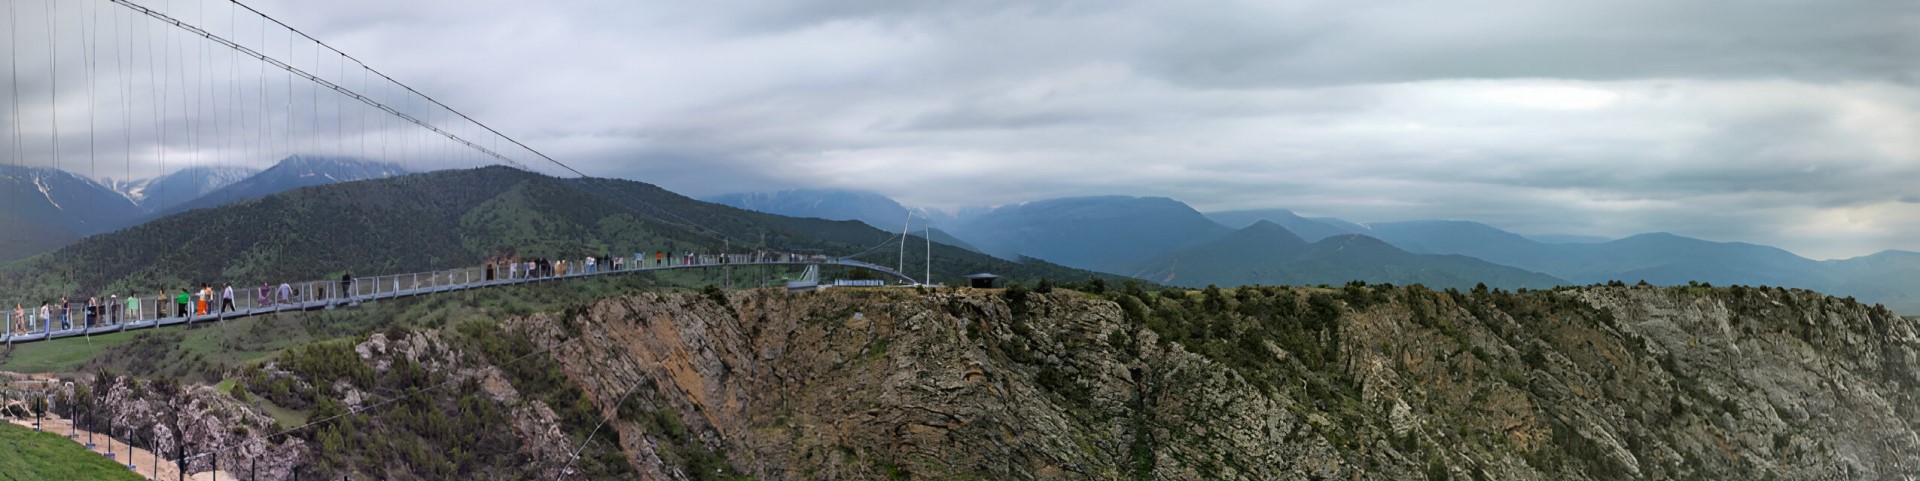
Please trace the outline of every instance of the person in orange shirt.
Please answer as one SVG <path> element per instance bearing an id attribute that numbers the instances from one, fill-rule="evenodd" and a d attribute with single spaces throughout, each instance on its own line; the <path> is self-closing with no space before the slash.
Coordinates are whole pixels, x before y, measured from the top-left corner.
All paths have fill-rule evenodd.
<path id="1" fill-rule="evenodd" d="M 203 288 L 200 290 L 197 301 L 197 315 L 204 315 L 208 314 L 208 302 L 209 298 L 212 294 L 212 291 L 208 285 L 203 283 Z"/>

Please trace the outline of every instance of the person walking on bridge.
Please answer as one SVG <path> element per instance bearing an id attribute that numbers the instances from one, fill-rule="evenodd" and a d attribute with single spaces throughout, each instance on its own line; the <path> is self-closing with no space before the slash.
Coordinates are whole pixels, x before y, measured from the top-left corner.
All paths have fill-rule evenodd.
<path id="1" fill-rule="evenodd" d="M 59 305 L 59 311 L 60 329 L 63 330 L 71 329 L 71 302 L 68 297 L 62 295 Z"/>
<path id="2" fill-rule="evenodd" d="M 132 319 L 137 321 L 141 317 L 140 308 L 140 301 L 137 294 L 130 294 L 130 295 L 126 302 L 125 307 L 126 313 L 130 313 Z M 126 316 L 123 315 L 123 321 Z"/>
<path id="3" fill-rule="evenodd" d="M 48 303 L 44 302 L 39 312 L 39 317 L 46 331 L 51 331 L 53 319 L 51 310 Z"/>
<path id="4" fill-rule="evenodd" d="M 180 292 L 175 299 L 178 307 L 177 312 L 177 317 L 190 317 L 189 305 L 191 301 L 191 296 L 188 289 L 182 288 Z"/>
<path id="5" fill-rule="evenodd" d="M 226 283 L 222 293 L 222 297 L 220 309 L 220 313 L 224 313 L 237 310 L 234 301 L 234 291 L 231 283 Z"/>
<path id="6" fill-rule="evenodd" d="M 13 313 L 13 317 L 10 323 L 8 331 L 10 335 L 22 333 L 25 320 L 25 312 L 21 304 L 16 303 L 16 307 Z"/>
<path id="7" fill-rule="evenodd" d="M 339 282 L 340 286 L 338 294 L 338 298 L 343 300 L 347 299 L 350 293 L 350 288 L 353 281 L 353 277 L 349 271 L 344 273 Z"/>
<path id="8" fill-rule="evenodd" d="M 208 304 L 212 295 L 212 291 L 209 284 L 203 283 L 203 287 L 197 294 L 196 315 L 206 315 L 208 312 Z"/>

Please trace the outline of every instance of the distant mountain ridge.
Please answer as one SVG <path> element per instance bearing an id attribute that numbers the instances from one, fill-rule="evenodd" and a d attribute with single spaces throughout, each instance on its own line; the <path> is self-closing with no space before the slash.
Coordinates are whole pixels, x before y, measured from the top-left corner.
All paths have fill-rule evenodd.
<path id="1" fill-rule="evenodd" d="M 283 159 L 275 165 L 254 175 L 209 192 L 195 199 L 177 204 L 170 208 L 153 210 L 156 214 L 163 215 L 254 199 L 298 188 L 352 181 L 393 177 L 408 174 L 407 170 L 397 164 L 349 157 L 334 156 L 294 155 Z"/>
<path id="2" fill-rule="evenodd" d="M 1300 216 L 1286 209 L 1250 210 L 1213 212 L 1204 214 L 1209 218 L 1230 228 L 1243 228 L 1261 221 L 1268 221 L 1279 225 L 1308 241 L 1316 241 L 1337 235 L 1352 234 L 1371 235 L 1366 227 L 1338 219 L 1328 218 L 1309 218 Z"/>
<path id="3" fill-rule="evenodd" d="M 147 212 L 165 210 L 200 197 L 258 174 L 259 169 L 231 166 L 192 166 L 160 177 L 127 181 L 108 181 L 102 182 L 119 192 Z"/>
<path id="4" fill-rule="evenodd" d="M 856 220 L 883 231 L 896 232 L 906 225 L 911 233 L 925 233 L 934 241 L 978 252 L 978 248 L 936 226 L 929 234 L 925 229 L 929 223 L 937 226 L 953 217 L 943 212 L 933 211 L 916 212 L 910 222 L 908 217 L 909 209 L 890 198 L 873 192 L 839 189 L 792 189 L 772 192 L 736 193 L 706 197 L 700 200 L 741 209 L 784 216 L 833 220 Z"/>
<path id="5" fill-rule="evenodd" d="M 771 192 L 725 194 L 701 199 L 705 201 L 758 212 L 797 217 L 810 217 L 831 220 L 857 220 L 882 230 L 896 230 L 907 220 L 909 210 L 891 198 L 871 192 L 840 189 L 793 189 Z"/>
<path id="6" fill-rule="evenodd" d="M 1413 254 L 1374 238 L 1356 234 L 1335 235 L 1310 243 L 1277 223 L 1262 220 L 1213 241 L 1156 257 L 1135 274 L 1140 277 L 1165 284 L 1189 287 L 1255 285 L 1337 285 L 1357 280 L 1373 283 L 1421 284 L 1437 288 L 1470 288 L 1480 284 L 1504 288 L 1546 288 L 1566 283 L 1559 278 L 1462 256 Z"/>
<path id="7" fill-rule="evenodd" d="M 0 210 L 0 263 L 32 256 L 70 243 L 80 238 L 121 228 L 143 212 L 134 203 L 105 185 L 80 175 L 49 168 L 0 165 L 0 204 L 6 207 Z"/>
<path id="8" fill-rule="evenodd" d="M 1231 231 L 1208 219 L 1185 204 L 1165 197 L 1100 196 L 1053 199 L 1001 207 L 980 215 L 971 222 L 954 228 L 955 234 L 990 254 L 1004 258 L 1033 257 L 1075 267 L 1111 273 L 1124 273 L 1135 269 L 1141 262 L 1154 256 L 1216 238 Z"/>
<path id="9" fill-rule="evenodd" d="M 1739 242 L 1714 242 L 1666 233 L 1649 233 L 1603 242 L 1547 244 L 1480 223 L 1465 221 L 1416 221 L 1370 224 L 1382 239 L 1413 252 L 1466 255 L 1491 262 L 1551 274 L 1581 285 L 1617 280 L 1633 283 L 1643 280 L 1658 285 L 1682 285 L 1695 281 L 1718 285 L 1741 284 L 1803 288 L 1841 296 L 1857 296 L 1868 303 L 1883 303 L 1905 313 L 1920 313 L 1920 297 L 1909 286 L 1920 285 L 1920 253 L 1892 250 L 1850 259 L 1815 261 L 1775 247 Z"/>
<path id="10" fill-rule="evenodd" d="M 126 228 L 174 213 L 253 199 L 296 188 L 355 180 L 390 177 L 407 172 L 394 164 L 342 157 L 292 156 L 265 171 L 229 166 L 193 166 L 152 179 L 97 181 L 71 172 L 41 167 L 0 166 L 0 197 L 8 208 L 0 216 L 0 262 L 14 261 L 62 247 L 85 237 Z"/>

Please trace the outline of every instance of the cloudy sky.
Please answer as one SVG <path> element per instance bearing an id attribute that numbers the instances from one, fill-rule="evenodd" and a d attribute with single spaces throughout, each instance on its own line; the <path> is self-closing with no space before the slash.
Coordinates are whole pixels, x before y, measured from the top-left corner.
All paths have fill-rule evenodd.
<path id="1" fill-rule="evenodd" d="M 591 175 L 647 180 L 689 195 L 809 187 L 873 190 L 912 205 L 946 208 L 1094 194 L 1164 195 L 1209 210 L 1280 208 L 1365 222 L 1434 218 L 1470 219 L 1519 232 L 1618 236 L 1651 231 L 1774 245 L 1814 258 L 1850 257 L 1892 248 L 1920 251 L 1920 2 L 1909 0 L 1821 0 L 1552 2 L 1535 0 L 1223 1 L 756 1 L 256 0 L 251 4 Z M 186 13 L 197 0 L 137 0 Z"/>

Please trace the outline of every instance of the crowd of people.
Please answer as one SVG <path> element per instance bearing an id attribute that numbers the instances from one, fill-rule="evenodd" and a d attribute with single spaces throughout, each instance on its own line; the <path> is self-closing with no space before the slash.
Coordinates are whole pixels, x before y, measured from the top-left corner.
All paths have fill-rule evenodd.
<path id="1" fill-rule="evenodd" d="M 198 290 L 183 286 L 175 295 L 162 290 L 152 297 L 110 295 L 106 298 L 92 297 L 82 304 L 63 296 L 58 302 L 46 301 L 36 308 L 17 303 L 9 316 L 5 334 L 12 336 L 114 325 L 168 317 L 170 305 L 174 317 L 190 317 L 229 313 L 237 310 L 235 287 L 229 283 L 217 290 L 210 284 L 202 283 Z M 538 258 L 523 259 L 516 255 L 487 257 L 483 269 L 483 281 L 533 279 L 639 269 L 722 264 L 784 262 L 817 262 L 826 260 L 825 256 L 760 251 L 749 254 L 701 254 L 693 252 L 677 253 L 656 251 L 634 253 L 631 257 L 608 255 L 583 257 L 579 260 Z M 257 290 L 253 306 L 262 307 L 327 299 L 325 283 L 283 284 L 262 283 Z M 340 279 L 337 294 L 354 293 L 354 279 L 349 272 Z M 307 296 L 302 296 L 301 285 L 308 286 Z M 402 289 L 396 276 L 393 290 Z M 449 282 L 464 282 L 450 278 Z"/>
<path id="2" fill-rule="evenodd" d="M 163 290 L 150 298 L 133 295 L 123 298 L 116 294 L 102 297 L 91 297 L 84 303 L 77 303 L 64 296 L 57 302 L 48 301 L 35 308 L 16 303 L 8 322 L 6 333 L 16 335 L 62 330 L 117 325 L 125 322 L 164 318 L 172 311 L 174 317 L 203 316 L 237 311 L 235 288 L 230 283 L 217 290 L 210 284 L 202 283 L 198 289 L 183 287 L 175 295 Z M 299 288 L 284 282 L 276 288 L 264 282 L 259 289 L 256 306 L 273 306 L 277 304 L 303 301 Z"/>

